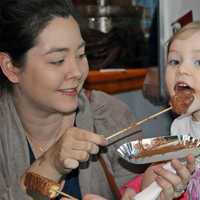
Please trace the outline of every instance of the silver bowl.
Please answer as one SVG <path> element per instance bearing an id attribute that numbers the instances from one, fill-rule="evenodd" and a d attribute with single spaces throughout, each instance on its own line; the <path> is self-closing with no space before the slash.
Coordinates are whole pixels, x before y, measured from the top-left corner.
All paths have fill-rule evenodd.
<path id="1" fill-rule="evenodd" d="M 151 138 L 147 138 L 145 139 L 132 141 L 121 145 L 117 150 L 117 151 L 122 158 L 131 163 L 136 164 L 144 164 L 148 163 L 159 162 L 173 159 L 174 158 L 185 158 L 188 154 L 192 154 L 195 156 L 200 155 L 200 140 L 187 135 L 183 135 L 179 136 L 164 136 Z M 181 148 L 178 148 L 178 144 L 179 146 Z"/>

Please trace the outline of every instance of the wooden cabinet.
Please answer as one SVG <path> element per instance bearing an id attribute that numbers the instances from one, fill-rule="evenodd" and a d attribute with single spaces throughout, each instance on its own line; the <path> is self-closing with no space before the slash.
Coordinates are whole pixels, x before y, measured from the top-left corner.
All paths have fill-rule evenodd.
<path id="1" fill-rule="evenodd" d="M 108 93 L 113 94 L 121 92 L 125 92 L 133 90 L 141 89 L 143 85 L 144 79 L 147 72 L 147 68 L 135 68 L 133 69 L 129 69 L 122 71 L 102 71 L 104 72 L 96 71 L 90 71 L 89 73 L 86 81 L 84 87 L 88 89 L 94 89 L 103 91 Z"/>

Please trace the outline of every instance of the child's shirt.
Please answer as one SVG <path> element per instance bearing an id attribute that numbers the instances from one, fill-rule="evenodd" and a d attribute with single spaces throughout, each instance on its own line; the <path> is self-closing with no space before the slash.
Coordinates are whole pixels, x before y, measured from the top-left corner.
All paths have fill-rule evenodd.
<path id="1" fill-rule="evenodd" d="M 193 121 L 191 116 L 182 115 L 184 116 L 180 116 L 173 121 L 171 127 L 171 135 L 189 135 L 196 138 L 200 138 L 200 122 L 194 121 Z"/>
<path id="2" fill-rule="evenodd" d="M 171 127 L 171 135 L 188 135 L 196 138 L 200 138 L 200 122 L 198 121 L 193 121 L 191 116 L 181 115 L 183 116 L 180 116 L 173 121 Z M 200 168 L 200 156 L 196 158 L 196 168 Z"/>
<path id="3" fill-rule="evenodd" d="M 188 135 L 196 138 L 200 138 L 200 122 L 198 121 L 193 121 L 191 115 L 189 116 L 184 115 L 179 117 L 174 120 L 171 126 L 171 135 Z M 190 200 L 199 200 L 200 198 L 200 189 L 199 191 L 200 185 L 200 156 L 196 157 L 196 169 L 192 176 L 188 185 L 187 190 L 189 197 Z"/>

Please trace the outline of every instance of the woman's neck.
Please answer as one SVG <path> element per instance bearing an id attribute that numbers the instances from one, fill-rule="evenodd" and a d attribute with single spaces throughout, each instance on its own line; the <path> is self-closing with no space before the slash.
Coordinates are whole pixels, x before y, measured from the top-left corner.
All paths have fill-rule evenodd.
<path id="1" fill-rule="evenodd" d="M 74 126 L 75 114 L 75 113 L 66 114 L 62 113 L 56 113 L 41 111 L 41 109 L 35 109 L 34 107 L 28 106 L 24 103 L 22 107 L 22 102 L 17 99 L 16 99 L 14 103 L 15 103 L 16 109 L 21 120 L 23 126 L 27 134 L 32 140 L 39 141 L 42 143 L 57 139 L 62 135 L 67 128 Z"/>

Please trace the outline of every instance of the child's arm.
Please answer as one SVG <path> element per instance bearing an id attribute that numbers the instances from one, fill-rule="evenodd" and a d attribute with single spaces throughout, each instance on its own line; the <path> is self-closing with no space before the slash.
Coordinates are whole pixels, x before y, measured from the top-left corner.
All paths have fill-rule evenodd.
<path id="1" fill-rule="evenodd" d="M 141 176 L 137 176 L 133 179 L 129 181 L 123 185 L 122 186 L 120 189 L 120 193 L 123 195 L 127 189 L 128 188 L 129 188 L 133 189 L 136 193 L 140 192 L 142 187 L 143 175 L 139 175 Z M 189 200 L 187 192 L 184 192 L 180 197 L 175 200 Z"/>
<path id="2" fill-rule="evenodd" d="M 143 175 L 139 175 L 141 176 L 137 176 L 133 179 L 132 179 L 120 187 L 120 193 L 123 195 L 125 192 L 127 188 L 131 188 L 132 189 L 137 193 L 141 191 L 141 190 Z"/>

